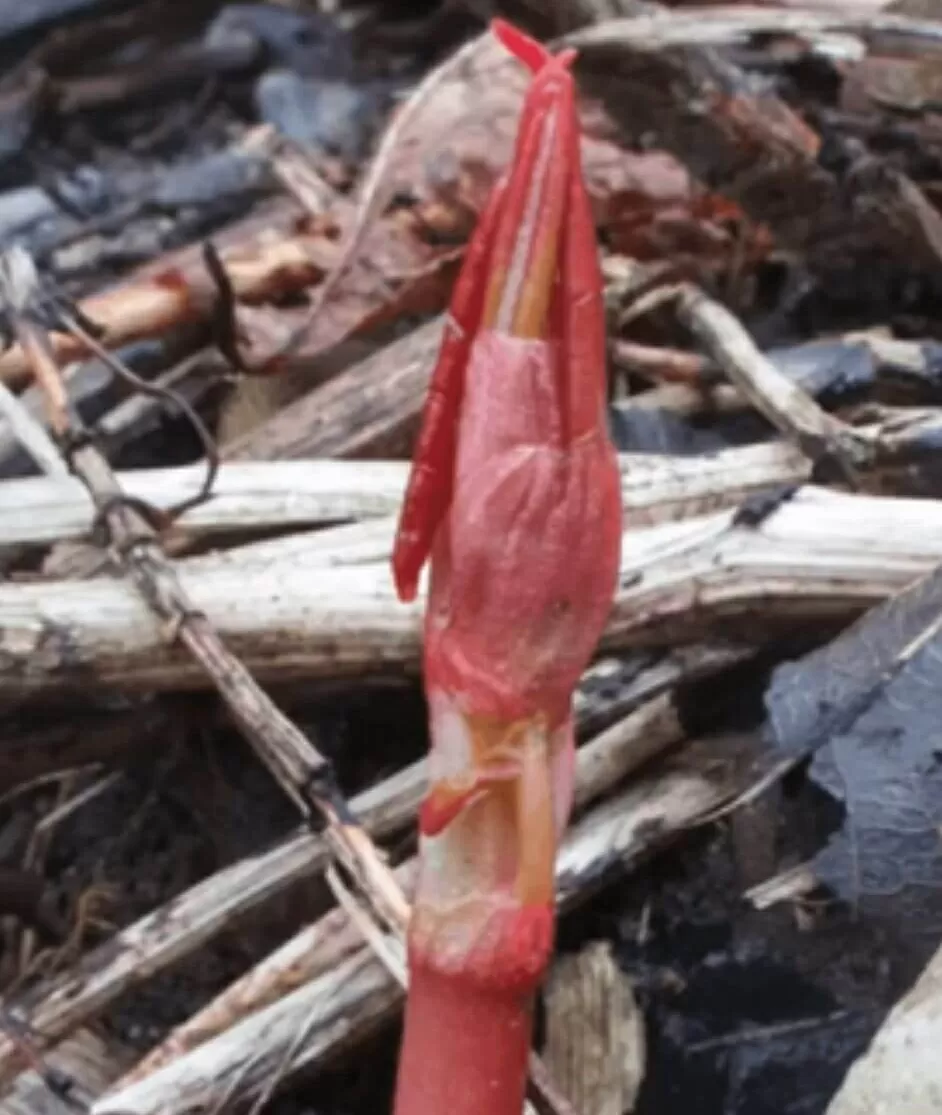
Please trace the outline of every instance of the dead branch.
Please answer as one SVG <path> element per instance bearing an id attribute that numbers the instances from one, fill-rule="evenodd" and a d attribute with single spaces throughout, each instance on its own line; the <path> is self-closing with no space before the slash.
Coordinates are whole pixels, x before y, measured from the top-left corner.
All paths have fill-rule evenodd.
<path id="1" fill-rule="evenodd" d="M 710 357 L 749 403 L 814 462 L 828 459 L 838 462 L 847 478 L 855 477 L 859 468 L 873 465 L 873 439 L 828 414 L 800 387 L 785 376 L 757 346 L 733 313 L 689 282 L 655 288 L 644 301 L 652 306 L 672 303 L 681 321 L 697 338 Z M 639 266 L 627 258 L 619 258 L 608 262 L 607 273 L 611 279 L 618 273 L 627 281 Z M 636 315 L 645 311 L 641 306 L 633 308 Z"/>
<path id="2" fill-rule="evenodd" d="M 89 1030 L 81 1030 L 43 1058 L 42 1067 L 33 1068 L 18 1077 L 9 1095 L 0 1102 L 0 1114 L 5 1115 L 74 1115 L 114 1084 L 131 1060 L 131 1051 L 113 1038 L 105 1039 Z M 62 1084 L 62 1094 L 49 1084 Z"/>
<path id="3" fill-rule="evenodd" d="M 129 282 L 86 299 L 81 305 L 82 314 L 102 330 L 101 342 L 109 348 L 159 333 L 186 322 L 208 319 L 216 304 L 217 292 L 212 278 L 198 257 L 183 257 L 183 266 L 168 266 L 165 271 L 142 275 Z M 242 302 L 261 302 L 309 285 L 331 268 L 336 250 L 323 238 L 292 234 L 272 241 L 270 233 L 232 248 L 223 258 L 234 293 Z M 21 346 L 14 346 L 0 355 L 0 379 L 12 387 L 28 381 L 31 371 L 29 359 Z M 50 336 L 51 353 L 58 365 L 78 358 L 88 353 L 81 340 L 64 331 Z"/>
<path id="4" fill-rule="evenodd" d="M 770 622 L 796 623 L 813 616 L 844 619 L 900 588 L 942 560 L 942 502 L 847 495 L 806 486 L 776 510 L 775 502 L 625 533 L 623 541 L 622 583 L 603 643 L 605 649 L 694 641 L 713 625 L 753 626 L 752 638 Z M 236 550 L 222 558 L 191 559 L 170 566 L 187 599 L 197 602 L 207 622 L 260 677 L 272 679 L 345 677 L 418 668 L 421 602 L 403 606 L 394 595 L 388 565 L 394 520 L 365 524 L 387 536 L 370 542 L 374 562 L 363 561 L 362 545 L 350 547 L 363 564 L 345 566 L 343 546 L 331 551 L 329 564 L 319 557 L 335 536 L 333 531 L 316 532 L 308 541 L 281 542 L 270 560 L 240 559 Z M 0 697 L 111 685 L 129 692 L 206 686 L 207 675 L 180 646 L 167 644 L 165 629 L 130 585 L 110 578 L 90 582 L 0 585 Z M 334 529 L 359 535 L 361 525 Z"/>
<path id="5" fill-rule="evenodd" d="M 263 530 L 308 528 L 397 514 L 408 472 L 407 463 L 388 461 L 320 461 L 230 462 L 219 471 L 210 499 L 189 508 L 176 520 L 173 528 L 193 537 Z M 721 451 L 707 460 L 629 454 L 621 455 L 624 507 L 634 526 L 650 525 L 734 505 L 750 495 L 772 487 L 805 481 L 810 471 L 806 459 L 785 444 L 763 444 Z M 0 488 L 0 545 L 40 545 L 89 537 L 95 522 L 94 507 L 83 484 L 73 477 L 8 480 Z M 201 491 L 206 469 L 200 465 L 169 469 L 137 470 L 116 474 L 117 485 L 132 498 L 164 511 L 193 500 Z"/>
<path id="6" fill-rule="evenodd" d="M 42 424 L 35 419 L 5 384 L 0 383 L 0 413 L 16 442 L 23 447 L 42 472 L 54 477 L 68 477 L 68 468 Z"/>
<path id="7" fill-rule="evenodd" d="M 224 459 L 254 459 L 263 460 L 318 457 L 401 456 L 407 450 L 419 421 L 431 373 L 439 350 L 444 317 L 437 317 L 321 387 L 315 388 L 292 405 L 222 449 Z"/>
<path id="8" fill-rule="evenodd" d="M 801 388 L 785 377 L 755 345 L 748 333 L 731 312 L 691 284 L 683 284 L 676 289 L 677 309 L 680 318 L 693 332 L 736 387 L 769 421 L 815 461 L 829 457 L 840 462 L 846 475 L 853 477 L 862 465 L 870 463 L 871 445 L 861 434 L 829 415 Z"/>
<path id="9" fill-rule="evenodd" d="M 405 483 L 407 465 L 397 462 L 320 462 L 229 463 L 216 479 L 210 499 L 189 508 L 175 523 L 173 527 L 198 536 L 258 529 L 308 527 L 394 514 L 398 509 Z M 43 478 L 6 481 L 0 488 L 0 545 L 43 544 L 89 537 L 96 520 L 95 509 L 82 482 L 67 476 L 48 483 Z M 116 482 L 129 498 L 165 511 L 198 497 L 205 479 L 205 465 L 169 469 L 135 470 L 116 474 Z"/>
<path id="10" fill-rule="evenodd" d="M 841 32 L 855 34 L 872 47 L 889 46 L 895 54 L 908 43 L 910 51 L 922 53 L 942 52 L 942 26 L 940 22 L 845 5 L 836 5 L 830 10 L 815 7 L 782 9 L 739 4 L 710 6 L 692 11 L 659 8 L 651 13 L 620 19 L 611 19 L 567 35 L 565 42 L 577 46 L 605 43 L 626 43 L 639 50 L 657 51 L 680 46 L 717 46 L 738 43 L 753 36 L 772 35 L 795 35 L 804 39 Z"/>
<path id="11" fill-rule="evenodd" d="M 632 990 L 630 977 L 621 968 L 608 941 L 594 941 L 585 946 L 578 954 L 561 957 L 553 966 L 546 988 L 546 1060 L 560 1085 L 579 1110 L 602 1115 L 629 1115 L 633 1111 L 646 1069 L 645 1018 Z"/>

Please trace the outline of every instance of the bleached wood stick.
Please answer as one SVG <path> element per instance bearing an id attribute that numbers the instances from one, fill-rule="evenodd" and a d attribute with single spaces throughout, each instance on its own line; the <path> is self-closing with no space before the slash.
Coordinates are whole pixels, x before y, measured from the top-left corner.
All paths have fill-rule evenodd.
<path id="1" fill-rule="evenodd" d="M 178 521 L 179 527 L 198 535 L 277 528 L 294 529 L 390 515 L 398 511 L 408 473 L 409 463 L 394 461 L 292 460 L 267 462 L 226 462 L 222 466 L 209 501 L 188 511 Z M 634 526 L 647 525 L 733 505 L 753 492 L 781 484 L 804 482 L 811 466 L 798 451 L 780 442 L 729 449 L 708 457 L 689 458 L 628 454 L 621 455 L 624 507 Z M 86 489 L 77 478 L 66 475 L 52 478 L 41 477 L 0 482 L 0 545 L 46 544 L 88 536 L 95 514 Z M 117 474 L 118 485 L 130 496 L 165 510 L 199 494 L 206 473 L 203 465 L 176 468 L 130 471 Z"/>
<path id="2" fill-rule="evenodd" d="M 551 970 L 545 990 L 546 1036 L 545 1060 L 560 1088 L 577 1111 L 597 1115 L 631 1115 L 644 1078 L 647 1058 L 644 1015 L 635 997 L 630 977 L 621 969 L 609 941 L 593 941 L 576 954 L 557 958 Z"/>
<path id="3" fill-rule="evenodd" d="M 142 1080 L 106 1096 L 92 1106 L 90 1115 L 168 1115 L 198 1108 L 207 1109 L 225 1093 L 230 1105 L 249 1099 L 267 1085 L 288 1054 L 287 1076 L 303 1068 L 324 1062 L 371 1034 L 401 1004 L 402 990 L 369 950 L 362 948 L 328 968 L 323 975 Z M 666 773 L 644 780 L 588 814 L 568 832 L 557 865 L 557 897 L 563 911 L 589 896 L 613 873 L 637 862 L 678 832 L 687 828 L 733 793 L 738 781 L 734 764 L 717 764 L 715 752 L 706 751 L 699 762 L 680 763 Z"/>
<path id="4" fill-rule="evenodd" d="M 898 49 L 900 39 L 909 39 L 920 52 L 942 49 L 942 26 L 936 20 L 916 19 L 893 13 L 874 12 L 871 5 L 834 5 L 833 11 L 812 7 L 783 11 L 768 7 L 736 4 L 692 11 L 659 10 L 654 14 L 607 20 L 594 27 L 582 29 L 567 36 L 564 41 L 568 45 L 583 47 L 593 44 L 625 44 L 635 49 L 659 51 L 674 46 L 717 46 L 742 40 L 753 35 L 795 35 L 815 37 L 837 32 L 859 34 L 868 41 L 888 36 Z"/>
<path id="5" fill-rule="evenodd" d="M 69 1082 L 68 1096 L 61 1096 L 52 1091 L 38 1071 L 31 1069 L 18 1077 L 11 1092 L 0 1101 L 0 1115 L 74 1115 L 115 1083 L 132 1059 L 131 1050 L 113 1037 L 105 1038 L 88 1030 L 80 1030 L 43 1058 L 44 1067 L 57 1073 L 63 1080 Z"/>
<path id="6" fill-rule="evenodd" d="M 839 619 L 882 599 L 942 561 L 942 502 L 845 495 L 808 487 L 754 526 L 728 511 L 624 534 L 621 586 L 602 644 L 606 648 L 652 645 L 693 639 L 705 626 L 748 617 L 753 623 L 825 615 Z M 224 640 L 260 679 L 337 677 L 417 668 L 422 600 L 403 606 L 395 597 L 387 561 L 335 567 L 307 560 L 301 550 L 269 562 L 178 563 L 181 585 Z M 117 580 L 101 579 L 90 582 L 0 585 L 0 696 L 34 694 L 71 687 L 114 686 L 128 691 L 200 686 L 208 683 L 198 667 L 179 648 L 167 646 L 159 624 L 131 587 Z"/>

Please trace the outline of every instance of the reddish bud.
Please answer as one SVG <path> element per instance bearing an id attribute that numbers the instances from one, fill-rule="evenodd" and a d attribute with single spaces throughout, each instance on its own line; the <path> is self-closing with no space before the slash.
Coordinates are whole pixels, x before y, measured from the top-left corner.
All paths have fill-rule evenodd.
<path id="1" fill-rule="evenodd" d="M 552 948 L 554 863 L 558 839 L 569 814 L 574 756 L 571 711 L 572 692 L 600 637 L 617 583 L 622 525 L 620 474 L 607 429 L 604 314 L 597 247 L 580 161 L 571 51 L 556 56 L 500 20 L 494 33 L 535 74 L 524 104 L 513 164 L 494 190 L 466 254 L 430 389 L 393 555 L 394 578 L 401 598 L 414 598 L 422 566 L 431 559 L 431 580 L 425 624 L 424 668 L 431 723 L 430 789 L 420 814 L 421 866 L 410 936 L 411 983 L 396 1105 L 396 1115 L 520 1115 L 532 1000 Z"/>

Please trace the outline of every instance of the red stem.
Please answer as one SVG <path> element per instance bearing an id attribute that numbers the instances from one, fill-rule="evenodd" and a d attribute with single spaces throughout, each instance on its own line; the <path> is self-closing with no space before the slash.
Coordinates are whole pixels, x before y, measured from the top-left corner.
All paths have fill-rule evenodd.
<path id="1" fill-rule="evenodd" d="M 476 987 L 459 978 L 443 975 L 413 962 L 395 1106 L 395 1111 L 404 1115 L 520 1115 L 524 1099 L 531 1034 L 533 994 Z"/>

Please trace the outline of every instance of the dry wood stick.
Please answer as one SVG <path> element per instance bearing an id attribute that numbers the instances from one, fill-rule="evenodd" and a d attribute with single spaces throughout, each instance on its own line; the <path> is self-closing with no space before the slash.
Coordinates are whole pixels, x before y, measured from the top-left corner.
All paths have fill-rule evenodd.
<path id="1" fill-rule="evenodd" d="M 847 478 L 853 480 L 858 470 L 873 463 L 873 441 L 827 413 L 799 386 L 790 380 L 760 351 L 734 314 L 693 285 L 684 283 L 675 288 L 677 312 L 681 319 L 695 334 L 716 362 L 750 402 L 777 428 L 800 447 L 814 463 L 830 457 L 840 464 Z"/>
<path id="2" fill-rule="evenodd" d="M 805 486 L 784 502 L 760 501 L 747 507 L 624 533 L 621 583 L 601 647 L 605 650 L 695 642 L 720 631 L 764 642 L 773 623 L 792 625 L 810 617 L 845 619 L 899 589 L 942 560 L 942 501 L 860 496 Z M 419 604 L 403 605 L 394 598 L 387 562 L 394 524 L 385 520 L 319 532 L 263 560 L 251 554 L 192 559 L 173 564 L 175 575 L 218 632 L 260 677 L 283 680 L 299 677 L 336 678 L 417 671 L 420 651 Z M 128 693 L 207 686 L 207 676 L 186 652 L 166 643 L 165 633 L 130 585 L 112 577 L 92 581 L 0 585 L 0 697 L 115 686 Z M 347 540 L 367 528 L 372 532 L 369 547 L 335 543 L 328 560 L 323 556 L 339 534 Z"/>
<path id="3" fill-rule="evenodd" d="M 322 526 L 397 514 L 410 466 L 398 461 L 317 461 L 225 462 L 215 480 L 211 499 L 189 507 L 174 523 L 174 529 L 196 538 L 237 532 Z M 768 443 L 723 450 L 706 459 L 642 454 L 620 455 L 624 512 L 634 528 L 683 518 L 737 504 L 751 494 L 781 485 L 806 481 L 811 468 L 802 454 L 784 443 Z M 0 488 L 0 545 L 41 545 L 89 537 L 95 524 L 95 508 L 81 482 L 70 476 L 5 481 Z M 164 511 L 193 500 L 205 480 L 205 466 L 194 465 L 177 468 L 128 470 L 117 474 L 117 483 L 132 498 Z"/>
<path id="4" fill-rule="evenodd" d="M 76 1115 L 115 1083 L 132 1059 L 131 1051 L 111 1036 L 106 1039 L 88 1030 L 80 1030 L 43 1059 L 43 1072 L 31 1069 L 18 1077 L 10 1094 L 0 1101 L 0 1115 Z M 50 1088 L 47 1076 L 50 1071 L 54 1074 L 54 1080 L 62 1085 L 61 1092 Z"/>
<path id="5" fill-rule="evenodd" d="M 84 300 L 81 312 L 103 330 L 102 342 L 109 348 L 155 334 L 189 321 L 207 321 L 216 304 L 217 294 L 213 279 L 195 252 L 177 256 L 183 266 L 166 261 L 164 272 L 143 272 L 130 281 Z M 261 301 L 307 286 L 330 269 L 337 251 L 326 239 L 289 233 L 273 239 L 269 230 L 267 237 L 256 235 L 255 242 L 247 239 L 233 246 L 225 256 L 226 273 L 239 300 Z M 0 355 L 0 379 L 12 387 L 27 382 L 31 373 L 31 361 L 23 346 L 18 343 Z M 57 365 L 80 357 L 89 351 L 86 343 L 64 330 L 51 335 L 49 344 Z"/>
<path id="6" fill-rule="evenodd" d="M 821 10 L 819 6 L 781 10 L 759 5 L 716 5 L 689 11 L 658 8 L 647 14 L 605 21 L 567 36 L 566 42 L 575 46 L 608 43 L 629 44 L 638 49 L 656 51 L 681 46 L 715 46 L 741 42 L 744 37 L 767 35 L 827 36 L 835 32 L 853 33 L 879 47 L 882 41 L 896 53 L 907 40 L 913 53 L 937 53 L 942 51 L 942 23 L 936 20 L 916 19 L 903 14 L 876 12 L 864 5 L 856 9 L 854 5 L 834 6 L 833 10 Z"/>

